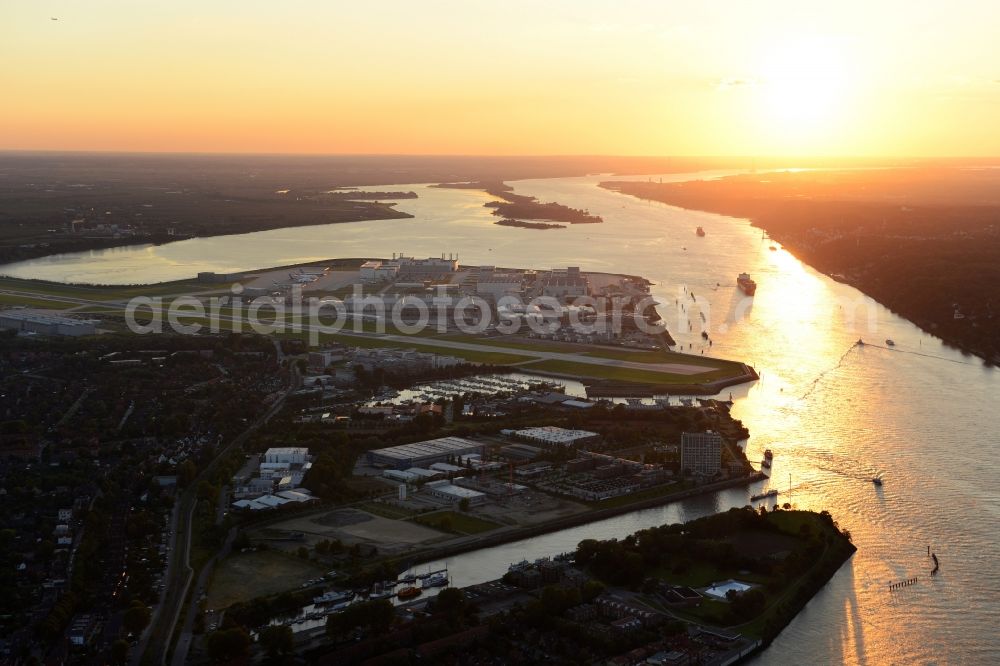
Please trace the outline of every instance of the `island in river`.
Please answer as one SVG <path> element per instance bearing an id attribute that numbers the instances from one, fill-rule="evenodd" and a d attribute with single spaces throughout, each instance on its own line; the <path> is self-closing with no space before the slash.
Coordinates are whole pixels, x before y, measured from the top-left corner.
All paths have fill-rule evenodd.
<path id="1" fill-rule="evenodd" d="M 1000 364 L 1000 222 L 1000 173 L 993 169 L 929 167 L 874 170 L 776 172 L 679 183 L 605 181 L 601 186 L 625 194 L 687 208 L 747 218 L 805 262 L 843 282 L 849 283 L 954 347 Z"/>
<path id="2" fill-rule="evenodd" d="M 497 225 L 539 230 L 556 229 L 562 229 L 566 228 L 565 225 L 540 222 L 530 222 L 522 220 L 505 218 L 493 223 Z"/>
<path id="3" fill-rule="evenodd" d="M 501 181 L 477 181 L 467 182 L 440 183 L 434 187 L 462 189 L 479 189 L 502 200 L 489 202 L 484 205 L 494 209 L 494 215 L 521 220 L 525 219 L 567 223 L 572 224 L 600 223 L 604 220 L 599 216 L 590 214 L 587 210 L 577 209 L 555 202 L 542 203 L 532 196 L 515 194 L 512 187 Z M 509 224 L 505 226 L 524 226 Z"/>

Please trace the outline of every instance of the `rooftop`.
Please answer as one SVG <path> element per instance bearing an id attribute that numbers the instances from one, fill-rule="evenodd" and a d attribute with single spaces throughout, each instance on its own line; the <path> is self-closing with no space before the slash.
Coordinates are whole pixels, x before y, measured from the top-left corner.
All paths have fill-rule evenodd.
<path id="1" fill-rule="evenodd" d="M 394 458 L 402 460 L 427 456 L 446 455 L 457 451 L 480 447 L 480 443 L 460 437 L 444 437 L 436 439 L 374 450 L 372 453 L 385 457 Z"/>

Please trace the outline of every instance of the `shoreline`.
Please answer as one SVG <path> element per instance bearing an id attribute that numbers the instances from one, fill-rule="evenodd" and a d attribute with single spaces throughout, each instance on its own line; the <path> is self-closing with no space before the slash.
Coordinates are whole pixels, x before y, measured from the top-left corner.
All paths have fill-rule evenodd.
<path id="1" fill-rule="evenodd" d="M 751 227 L 761 230 L 766 233 L 768 238 L 779 242 L 784 249 L 792 254 L 798 261 L 835 282 L 852 287 L 873 300 L 893 314 L 911 323 L 926 334 L 940 340 L 942 344 L 965 355 L 980 359 L 985 367 L 1000 367 L 1000 355 L 989 356 L 989 351 L 973 348 L 956 336 L 944 336 L 936 330 L 940 324 L 916 313 L 909 313 L 886 301 L 883 297 L 874 295 L 871 287 L 866 286 L 862 280 L 854 279 L 834 270 L 821 268 L 815 262 L 808 259 L 808 253 L 799 248 L 795 238 L 790 238 L 780 230 L 769 228 L 759 219 L 761 214 L 753 213 L 741 214 L 733 210 L 701 207 L 699 202 L 680 201 L 634 191 L 627 185 L 647 185 L 633 181 L 607 181 L 597 184 L 601 188 L 640 200 L 660 203 L 683 210 L 720 215 L 732 218 L 748 220 Z"/>
<path id="2" fill-rule="evenodd" d="M 405 560 L 414 562 L 411 567 L 455 555 L 479 550 L 529 538 L 558 532 L 564 530 L 643 510 L 671 504 L 675 502 L 732 488 L 751 484 L 770 477 L 758 471 L 748 476 L 725 480 L 658 497 L 654 497 L 623 505 L 604 508 L 593 508 L 587 511 L 558 518 L 538 524 L 498 531 L 491 534 L 469 536 L 460 541 L 417 551 L 408 556 Z"/>

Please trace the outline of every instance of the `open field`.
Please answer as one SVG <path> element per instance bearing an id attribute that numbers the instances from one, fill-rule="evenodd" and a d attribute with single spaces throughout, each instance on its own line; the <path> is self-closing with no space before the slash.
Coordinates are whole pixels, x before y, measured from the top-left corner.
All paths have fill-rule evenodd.
<path id="1" fill-rule="evenodd" d="M 302 532 L 305 536 L 305 541 L 276 542 L 276 546 L 285 547 L 294 550 L 303 545 L 310 547 L 324 539 L 338 539 L 349 546 L 358 543 L 374 545 L 380 554 L 392 555 L 406 552 L 416 546 L 429 544 L 447 537 L 442 532 L 414 522 L 384 517 L 354 508 L 342 508 L 316 514 L 294 517 L 252 534 L 252 539 L 282 532 Z"/>
<path id="2" fill-rule="evenodd" d="M 441 511 L 413 517 L 413 521 L 445 532 L 454 532 L 469 535 L 493 530 L 502 526 L 498 524 L 466 513 L 452 511 Z"/>
<path id="3" fill-rule="evenodd" d="M 525 364 L 519 367 L 525 371 L 538 371 L 626 382 L 654 384 L 701 384 L 742 374 L 737 364 L 730 361 L 717 360 L 717 369 L 697 374 L 678 374 L 667 371 L 648 370 L 561 360 L 544 360 Z"/>
<path id="4" fill-rule="evenodd" d="M 306 581 L 321 576 L 324 572 L 324 567 L 286 553 L 272 550 L 259 550 L 254 552 L 233 554 L 218 564 L 208 591 L 207 608 L 214 609 L 226 608 L 234 603 L 250 600 L 255 597 L 274 594 L 297 588 Z"/>
<path id="5" fill-rule="evenodd" d="M 0 293 L 0 306 L 22 306 L 26 308 L 39 309 L 61 310 L 76 307 L 77 303 L 54 300 L 41 299 L 18 295 Z"/>

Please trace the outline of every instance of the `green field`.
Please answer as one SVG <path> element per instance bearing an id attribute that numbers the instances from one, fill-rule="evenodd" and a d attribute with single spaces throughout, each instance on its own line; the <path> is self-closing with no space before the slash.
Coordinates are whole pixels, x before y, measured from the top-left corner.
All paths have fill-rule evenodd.
<path id="1" fill-rule="evenodd" d="M 633 383 L 692 385 L 706 383 L 720 379 L 737 376 L 742 373 L 738 365 L 729 361 L 716 360 L 712 365 L 719 369 L 699 374 L 686 375 L 650 370 L 644 370 L 621 367 L 606 366 L 559 360 L 544 360 L 519 366 L 526 372 L 539 371 Z"/>
<path id="2" fill-rule="evenodd" d="M 422 515 L 411 519 L 415 522 L 442 531 L 469 535 L 490 531 L 502 527 L 497 523 L 464 513 L 453 511 L 441 511 Z"/>
<path id="3" fill-rule="evenodd" d="M 55 300 L 49 300 L 24 296 L 5 294 L 0 294 L 0 306 L 23 306 L 28 308 L 39 309 L 62 310 L 78 306 L 80 304 L 75 303 Z"/>
<path id="4" fill-rule="evenodd" d="M 660 351 L 647 351 L 623 349 L 602 349 L 586 352 L 587 356 L 611 359 L 630 362 L 647 363 L 659 363 L 670 362 L 673 360 L 670 354 Z"/>
<path id="5" fill-rule="evenodd" d="M 247 601 L 256 597 L 280 593 L 300 587 L 306 581 L 323 575 L 325 568 L 319 565 L 286 553 L 270 550 L 234 554 L 217 564 L 208 592 L 207 609 L 222 609 L 238 602 Z"/>
<path id="6" fill-rule="evenodd" d="M 0 289 L 28 292 L 47 296 L 79 298 L 97 300 L 121 300 L 142 295 L 152 296 L 191 293 L 197 291 L 219 290 L 223 285 L 206 284 L 193 281 L 182 281 L 148 285 L 104 287 L 98 286 L 66 285 L 58 283 L 10 278 L 0 278 Z"/>

